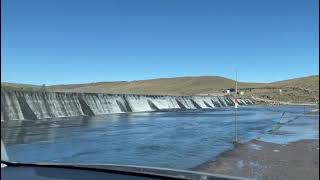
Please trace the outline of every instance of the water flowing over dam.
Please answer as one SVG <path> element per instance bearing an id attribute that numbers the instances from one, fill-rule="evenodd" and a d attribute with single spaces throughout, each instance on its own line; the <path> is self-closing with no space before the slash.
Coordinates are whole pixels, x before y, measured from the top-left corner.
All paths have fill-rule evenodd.
<path id="1" fill-rule="evenodd" d="M 121 94 L 108 94 L 86 93 L 74 93 L 52 92 L 43 92 L 13 91 L 1 90 L 1 120 L 32 120 L 50 118 L 81 116 L 90 116 L 108 114 L 121 113 L 138 112 L 155 111 L 181 109 L 207 109 L 221 107 L 232 106 L 234 105 L 233 98 L 224 96 L 219 97 L 215 96 L 179 96 L 157 95 L 143 95 Z M 254 104 L 254 102 L 250 99 L 242 98 L 237 100 L 240 105 L 245 105 Z"/>

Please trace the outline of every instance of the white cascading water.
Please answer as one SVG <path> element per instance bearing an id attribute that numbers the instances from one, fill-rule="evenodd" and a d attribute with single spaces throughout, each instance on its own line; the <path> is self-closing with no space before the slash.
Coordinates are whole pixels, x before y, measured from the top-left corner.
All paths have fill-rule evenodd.
<path id="1" fill-rule="evenodd" d="M 16 120 L 31 119 L 31 120 L 48 118 L 65 117 L 89 115 L 89 116 L 96 115 L 119 113 L 138 112 L 153 111 L 173 109 L 203 109 L 230 106 L 234 105 L 233 100 L 229 97 L 201 96 L 176 96 L 154 95 L 140 95 L 118 94 L 120 95 L 112 94 L 82 93 L 40 92 L 13 91 L 1 91 L 1 120 Z M 249 99 L 239 99 L 238 101 L 244 105 L 253 104 L 253 101 Z"/>
<path id="2" fill-rule="evenodd" d="M 17 97 L 15 92 L 9 92 L 1 91 L 1 120 L 8 119 L 13 120 L 17 120 L 24 119 Z"/>

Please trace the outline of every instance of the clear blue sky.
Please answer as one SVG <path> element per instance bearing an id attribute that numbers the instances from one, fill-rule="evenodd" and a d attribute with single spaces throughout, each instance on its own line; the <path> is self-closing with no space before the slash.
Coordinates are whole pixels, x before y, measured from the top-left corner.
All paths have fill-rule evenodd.
<path id="1" fill-rule="evenodd" d="M 237 66 L 239 81 L 262 82 L 267 82 L 315 74 L 319 74 L 318 66 L 319 12 L 317 0 L 2 0 L 1 67 L 1 81 L 40 84 L 81 83 L 102 81 L 135 80 L 165 77 L 215 75 L 234 78 L 234 68 Z"/>

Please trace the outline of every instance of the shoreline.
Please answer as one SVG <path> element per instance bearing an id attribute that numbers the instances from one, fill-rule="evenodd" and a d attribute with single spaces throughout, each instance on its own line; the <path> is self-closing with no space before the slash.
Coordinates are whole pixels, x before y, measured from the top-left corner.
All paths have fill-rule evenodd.
<path id="1" fill-rule="evenodd" d="M 252 140 L 245 144 L 241 144 L 237 147 L 231 150 L 226 151 L 221 154 L 214 160 L 211 160 L 190 169 L 196 171 L 244 177 L 262 179 L 302 179 L 306 180 L 311 179 L 319 179 L 319 139 L 306 139 L 284 144 L 278 144 L 256 140 Z"/>

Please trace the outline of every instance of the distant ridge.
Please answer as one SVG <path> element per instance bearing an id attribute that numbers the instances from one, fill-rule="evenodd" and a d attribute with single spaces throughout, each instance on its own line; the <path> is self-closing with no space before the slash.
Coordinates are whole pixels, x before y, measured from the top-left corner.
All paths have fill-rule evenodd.
<path id="1" fill-rule="evenodd" d="M 104 82 L 91 83 L 77 84 L 66 84 L 47 86 L 46 89 L 53 91 L 83 92 L 107 93 L 111 93 L 150 94 L 185 94 L 189 95 L 203 93 L 207 93 L 218 90 L 231 88 L 235 88 L 235 81 L 227 78 L 216 76 L 201 76 L 197 77 L 186 77 L 164 78 L 146 80 L 128 81 Z M 38 85 L 25 84 L 9 83 L 1 83 L 2 87 L 21 88 L 34 88 L 35 90 L 42 87 Z M 266 84 L 263 83 L 253 83 L 239 82 L 238 84 L 239 88 L 256 87 L 261 86 Z"/>
<path id="2" fill-rule="evenodd" d="M 47 86 L 46 91 L 69 92 L 85 92 L 100 93 L 123 94 L 157 94 L 180 95 L 210 94 L 212 93 L 219 92 L 223 89 L 235 88 L 235 81 L 230 79 L 218 76 L 201 76 L 197 77 L 186 77 L 164 78 L 146 80 L 130 81 L 104 82 L 77 84 L 71 84 Z M 306 96 L 298 100 L 309 101 L 315 101 L 319 99 L 319 75 L 310 76 L 269 83 L 257 83 L 239 82 L 238 87 L 240 90 L 244 88 L 252 89 L 245 94 L 262 96 L 270 99 L 277 98 L 279 92 L 271 89 L 280 89 L 281 88 L 285 89 L 282 95 L 285 98 L 291 99 L 289 96 Z M 42 86 L 37 85 L 10 83 L 1 83 L 1 89 L 17 89 L 38 90 L 42 88 Z M 313 98 L 305 98 L 308 96 Z"/>

